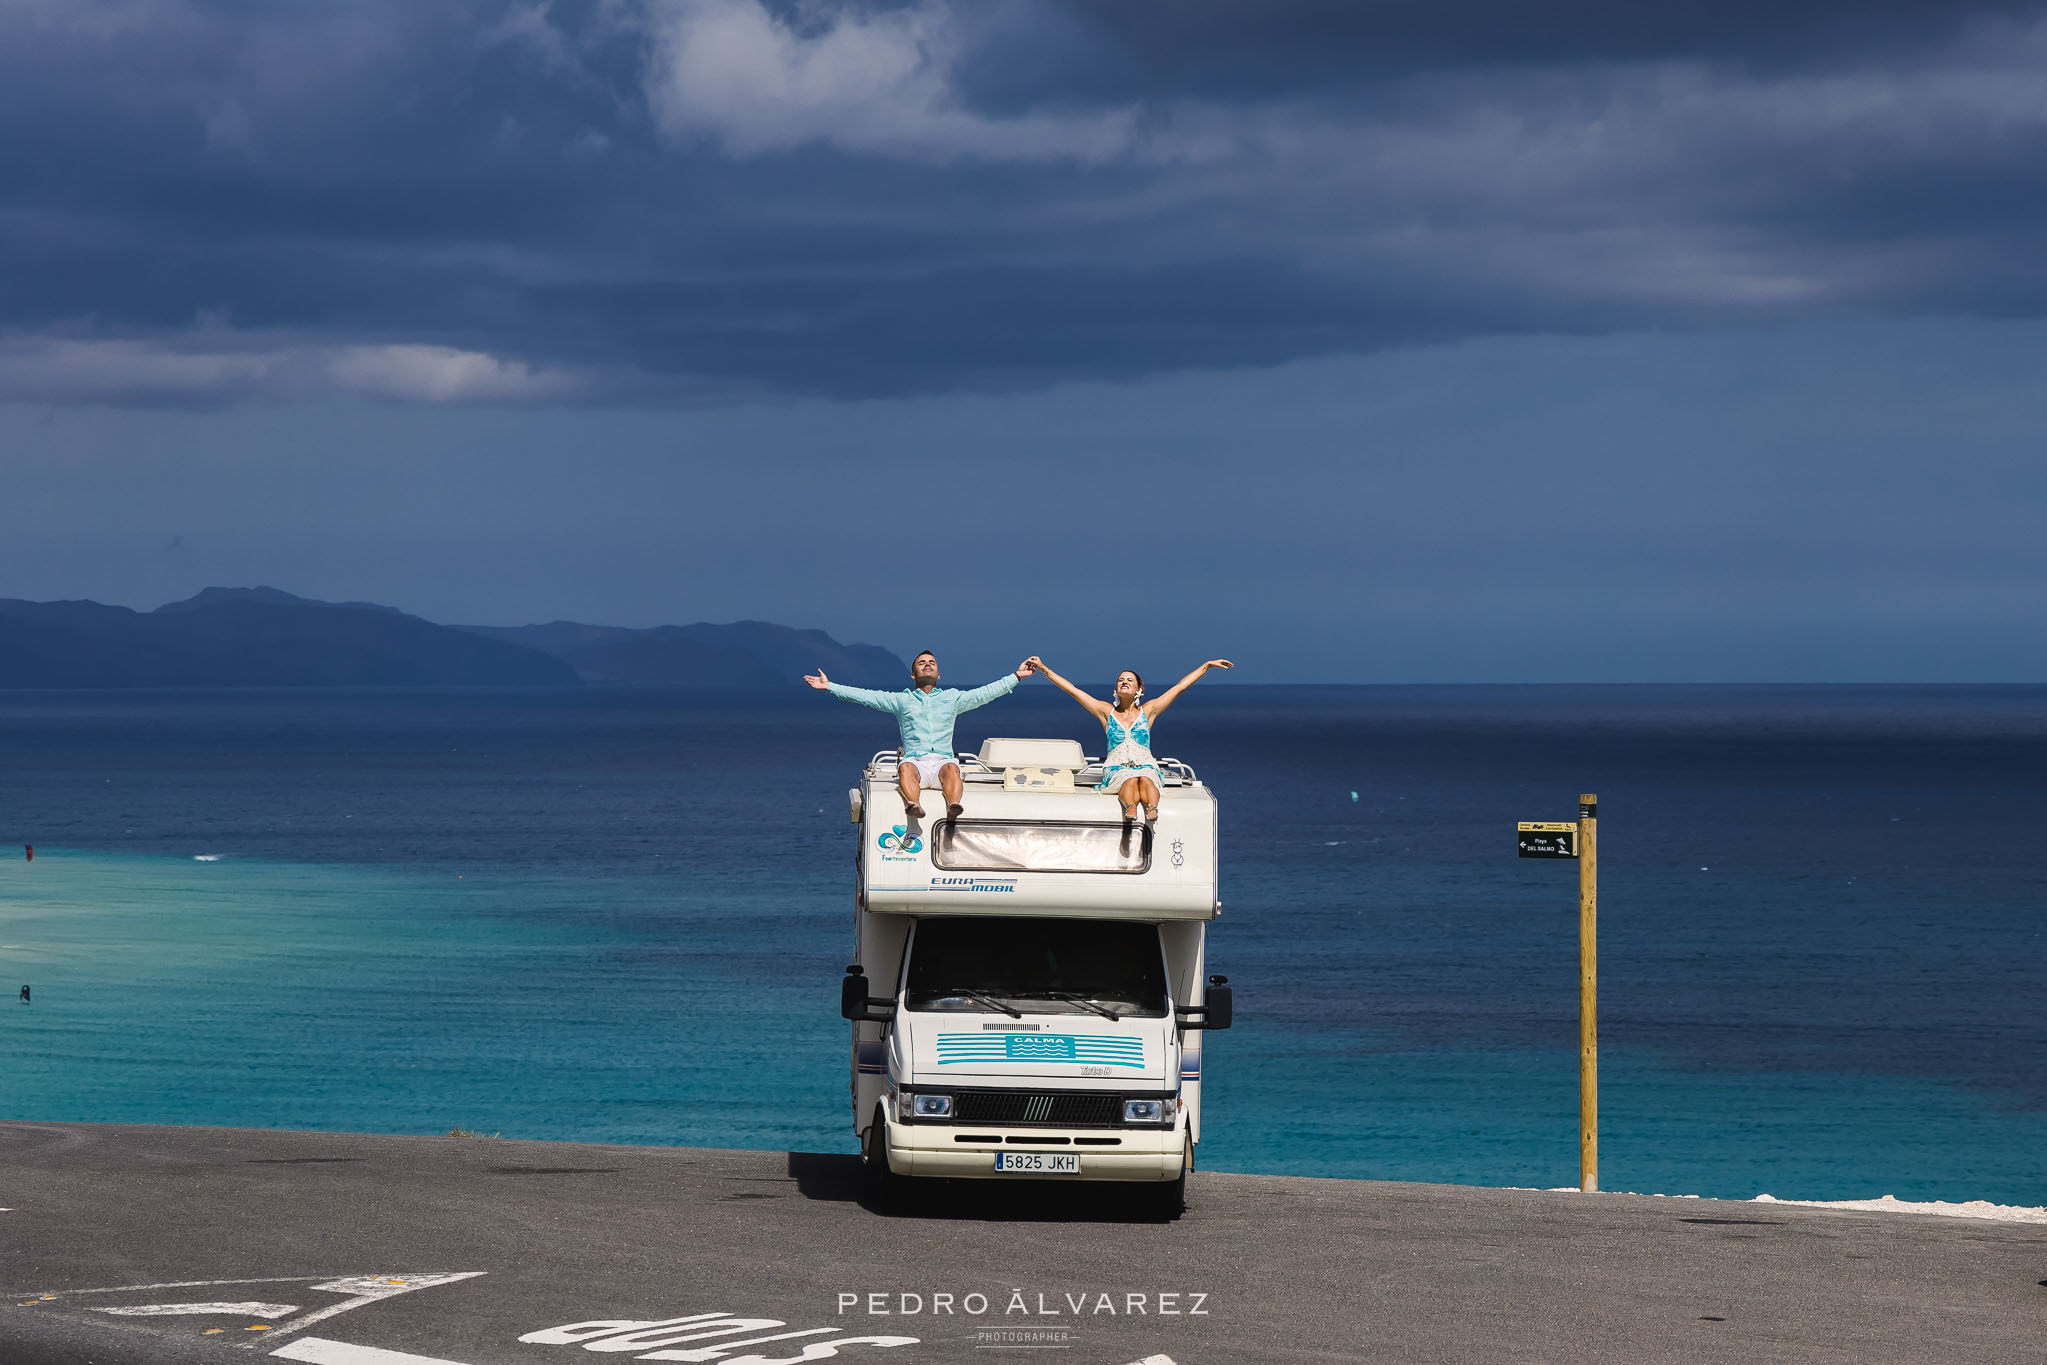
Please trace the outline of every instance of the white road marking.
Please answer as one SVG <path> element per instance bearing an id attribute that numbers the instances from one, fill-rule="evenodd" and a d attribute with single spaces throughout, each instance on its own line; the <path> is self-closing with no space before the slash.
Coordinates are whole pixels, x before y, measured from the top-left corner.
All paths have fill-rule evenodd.
<path id="1" fill-rule="evenodd" d="M 312 1313 L 281 1329 L 268 1340 L 275 1340 L 277 1335 L 296 1334 L 314 1323 L 371 1303 L 417 1290 L 479 1277 L 488 1272 L 445 1272 L 439 1273 L 352 1277 L 325 1281 L 309 1286 L 314 1290 L 349 1293 L 355 1297 Z M 256 1347 L 258 1342 L 241 1343 L 244 1349 Z"/>
<path id="2" fill-rule="evenodd" d="M 93 1308 L 88 1311 L 113 1315 L 132 1316 L 161 1316 L 231 1314 L 260 1318 L 282 1317 L 297 1311 L 296 1305 L 248 1301 L 233 1302 L 211 1302 L 179 1303 Z"/>
<path id="3" fill-rule="evenodd" d="M 594 1352 L 635 1353 L 685 1342 L 725 1337 L 787 1326 L 786 1321 L 770 1318 L 740 1318 L 721 1315 L 715 1318 L 680 1327 L 665 1326 L 636 1330 L 585 1341 L 582 1349 Z"/>
<path id="4" fill-rule="evenodd" d="M 735 1334 L 788 1326 L 779 1319 L 738 1317 L 722 1311 L 654 1321 L 615 1319 L 581 1321 L 522 1334 L 517 1340 L 527 1344 L 580 1345 L 584 1350 L 603 1353 L 632 1353 L 639 1361 L 716 1362 L 720 1365 L 786 1365 L 839 1358 L 841 1347 L 867 1345 L 885 1348 L 917 1344 L 920 1339 L 906 1336 L 842 1335 L 844 1326 L 792 1330 L 734 1339 Z M 804 1341 L 795 1354 L 770 1356 L 751 1351 L 741 1356 L 732 1353 L 746 1348 L 819 1337 L 831 1339 Z"/>
<path id="5" fill-rule="evenodd" d="M 361 1346 L 315 1337 L 305 1337 L 269 1353 L 274 1357 L 317 1365 L 463 1365 L 459 1362 L 378 1348 Z"/>
<path id="6" fill-rule="evenodd" d="M 703 1322 L 725 1318 L 731 1315 L 721 1310 L 665 1320 L 590 1320 L 527 1333 L 517 1338 L 521 1343 L 542 1344 L 577 1344 L 630 1331 Z"/>
<path id="7" fill-rule="evenodd" d="M 1167 1355 L 1160 1353 L 1130 1363 L 1130 1365 L 1175 1365 L 1174 1361 Z"/>
<path id="8" fill-rule="evenodd" d="M 799 1330 L 720 1343 L 716 1346 L 676 1350 L 656 1350 L 637 1357 L 641 1360 L 699 1362 L 719 1360 L 742 1347 L 748 1347 L 770 1342 L 833 1334 L 842 1330 L 836 1327 Z"/>
<path id="9" fill-rule="evenodd" d="M 45 1302 L 83 1295 L 133 1293 L 161 1290 L 266 1284 L 302 1284 L 312 1290 L 352 1296 L 308 1315 L 293 1323 L 236 1345 L 242 1349 L 268 1348 L 282 1337 L 294 1335 L 315 1322 L 401 1294 L 479 1277 L 487 1271 L 414 1273 L 339 1277 L 299 1276 L 258 1277 L 135 1284 L 60 1291 L 40 1296 Z M 318 1360 L 340 1365 L 458 1365 L 462 1364 L 306 1337 L 270 1353 L 288 1359 Z M 244 1301 L 141 1305 L 91 1309 L 87 1311 L 128 1316 L 173 1316 L 227 1313 L 276 1318 L 298 1311 L 294 1305 Z M 312 1356 L 290 1355 L 301 1347 L 326 1354 Z"/>
<path id="10" fill-rule="evenodd" d="M 313 1284 L 309 1287 L 315 1290 L 383 1298 L 479 1276 L 486 1272 L 455 1272 L 401 1275 L 375 1275 L 337 1278 Z"/>
<path id="11" fill-rule="evenodd" d="M 134 1292 L 168 1289 L 207 1287 L 250 1284 L 291 1283 L 305 1283 L 319 1277 L 303 1276 L 205 1280 L 117 1286 L 77 1290 L 58 1291 L 61 1296 L 88 1294 Z"/>

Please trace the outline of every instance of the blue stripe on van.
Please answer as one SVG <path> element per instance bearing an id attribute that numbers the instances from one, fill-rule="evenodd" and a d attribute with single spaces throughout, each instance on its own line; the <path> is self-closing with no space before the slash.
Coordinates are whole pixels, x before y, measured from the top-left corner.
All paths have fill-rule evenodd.
<path id="1" fill-rule="evenodd" d="M 974 1062 L 1003 1063 L 1042 1061 L 1088 1063 L 1142 1069 L 1146 1060 L 1143 1040 L 1079 1035 L 997 1033 L 941 1033 L 935 1040 L 938 1065 Z"/>

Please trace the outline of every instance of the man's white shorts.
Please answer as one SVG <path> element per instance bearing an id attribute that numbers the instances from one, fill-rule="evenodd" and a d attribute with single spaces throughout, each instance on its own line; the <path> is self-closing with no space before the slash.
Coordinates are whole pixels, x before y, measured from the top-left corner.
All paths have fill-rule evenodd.
<path id="1" fill-rule="evenodd" d="M 926 787 L 940 787 L 942 770 L 949 766 L 956 766 L 956 760 L 952 756 L 941 754 L 930 754 L 900 760 L 914 767 L 917 771 L 920 789 Z"/>

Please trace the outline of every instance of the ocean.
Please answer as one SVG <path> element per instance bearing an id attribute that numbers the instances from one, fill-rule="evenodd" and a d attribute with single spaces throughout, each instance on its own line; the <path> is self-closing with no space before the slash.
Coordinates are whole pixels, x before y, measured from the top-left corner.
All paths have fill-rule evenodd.
<path id="1" fill-rule="evenodd" d="M 1159 721 L 1156 748 L 1191 762 L 1221 801 L 1224 915 L 1212 929 L 1210 964 L 1236 987 L 1237 1027 L 1209 1039 L 1202 1167 L 1242 1171 L 1548 1187 L 1576 1185 L 1576 865 L 1515 857 L 1515 821 L 1573 819 L 1579 791 L 1600 796 L 1601 1185 L 1608 1189 L 1727 1197 L 2047 1200 L 2047 687 L 1266 687 L 1205 683 Z M 894 742 L 887 719 L 792 686 L 785 694 L 618 690 L 0 693 L 0 1096 L 5 1118 L 437 1133 L 851 1152 L 838 980 L 850 952 L 852 839 L 845 797 L 867 755 Z M 963 749 L 989 733 L 1101 738 L 1082 711 L 1035 683 L 963 721 Z"/>

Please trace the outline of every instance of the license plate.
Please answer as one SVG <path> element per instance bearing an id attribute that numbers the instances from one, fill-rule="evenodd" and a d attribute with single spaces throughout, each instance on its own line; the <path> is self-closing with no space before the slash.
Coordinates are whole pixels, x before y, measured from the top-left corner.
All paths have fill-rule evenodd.
<path id="1" fill-rule="evenodd" d="M 1080 1170 L 1080 1156 L 1075 1153 L 1018 1152 L 1003 1151 L 996 1153 L 995 1171 L 1041 1174 L 1078 1174 Z"/>

